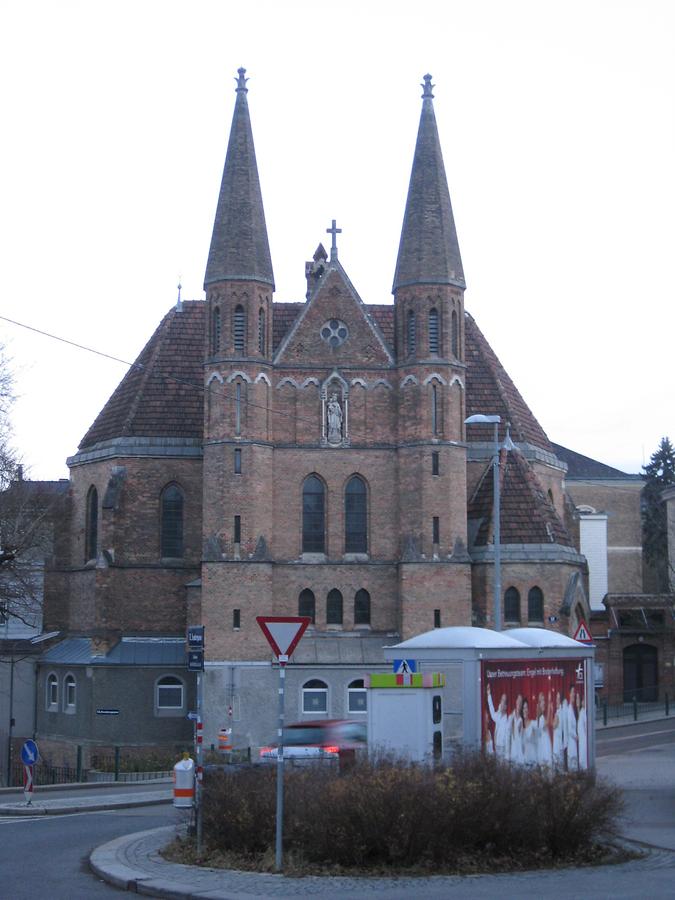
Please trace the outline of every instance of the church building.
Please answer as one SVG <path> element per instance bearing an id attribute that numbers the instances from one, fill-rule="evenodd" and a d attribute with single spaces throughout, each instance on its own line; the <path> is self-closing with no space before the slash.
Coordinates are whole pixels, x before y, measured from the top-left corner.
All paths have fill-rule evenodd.
<path id="1" fill-rule="evenodd" d="M 254 618 L 258 615 L 306 615 L 313 619 L 287 670 L 287 720 L 365 716 L 365 673 L 385 669 L 382 648 L 436 627 L 493 624 L 493 425 L 464 423 L 475 413 L 500 417 L 501 571 L 503 626 L 534 625 L 573 635 L 581 619 L 590 620 L 586 558 L 579 551 L 573 505 L 565 491 L 566 466 L 464 305 L 466 282 L 436 123 L 431 75 L 424 76 L 421 113 L 393 283 L 393 304 L 372 304 L 361 298 L 338 251 L 340 230 L 334 221 L 306 266 L 307 297 L 296 302 L 273 302 L 275 284 L 250 120 L 245 70 L 239 69 L 234 110 L 204 281 L 205 300 L 179 301 L 166 315 L 69 460 L 70 481 L 60 538 L 46 584 L 45 628 L 62 636 L 44 657 L 40 668 L 38 732 L 45 742 L 155 744 L 190 740 L 194 681 L 185 668 L 184 641 L 187 625 L 205 625 L 205 742 L 212 743 L 220 726 L 232 727 L 234 748 L 257 747 L 271 740 L 276 727 L 277 677 L 272 654 Z M 65 677 L 73 683 L 71 708 L 62 696 Z M 453 741 L 451 715 L 444 736 Z"/>

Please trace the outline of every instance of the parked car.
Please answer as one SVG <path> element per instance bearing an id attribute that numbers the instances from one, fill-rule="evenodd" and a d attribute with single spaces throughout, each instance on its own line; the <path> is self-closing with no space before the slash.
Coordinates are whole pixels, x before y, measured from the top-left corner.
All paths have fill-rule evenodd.
<path id="1" fill-rule="evenodd" d="M 315 764 L 335 764 L 344 765 L 354 760 L 357 751 L 366 747 L 367 734 L 365 723 L 349 720 L 319 720 L 301 722 L 286 726 L 283 731 L 283 749 L 284 761 L 289 760 L 293 765 Z M 260 762 L 276 762 L 278 754 L 277 744 L 261 747 L 260 754 Z"/>

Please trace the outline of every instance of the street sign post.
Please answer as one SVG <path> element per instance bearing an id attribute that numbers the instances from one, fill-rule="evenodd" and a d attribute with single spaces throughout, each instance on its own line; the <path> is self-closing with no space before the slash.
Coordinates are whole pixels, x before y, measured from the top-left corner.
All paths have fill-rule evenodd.
<path id="1" fill-rule="evenodd" d="M 197 672 L 196 697 L 197 713 L 188 713 L 188 718 L 195 722 L 195 802 L 197 851 L 200 855 L 202 848 L 203 760 L 202 754 L 203 746 L 203 721 L 202 717 L 203 703 L 203 680 L 205 645 L 205 628 L 202 624 L 198 626 L 188 626 L 186 635 L 187 651 L 187 670 Z"/>
<path id="2" fill-rule="evenodd" d="M 276 831 L 275 867 L 278 872 L 282 870 L 283 831 L 283 770 L 284 766 L 283 747 L 283 734 L 285 699 L 285 666 L 311 621 L 311 617 L 291 616 L 286 617 L 272 616 L 257 616 L 256 620 L 279 662 L 279 714 L 277 760 Z"/>
<path id="3" fill-rule="evenodd" d="M 24 789 L 24 799 L 29 807 L 32 803 L 34 781 L 33 774 L 33 768 L 35 764 L 39 759 L 39 753 L 37 745 L 33 740 L 27 739 L 21 747 L 21 757 L 24 767 L 23 779 Z"/>

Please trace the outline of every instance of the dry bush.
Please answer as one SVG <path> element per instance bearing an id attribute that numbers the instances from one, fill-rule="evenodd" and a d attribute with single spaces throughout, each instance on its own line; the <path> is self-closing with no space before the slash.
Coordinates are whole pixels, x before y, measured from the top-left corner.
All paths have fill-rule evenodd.
<path id="1" fill-rule="evenodd" d="M 479 755 L 460 755 L 449 768 L 414 765 L 388 758 L 361 760 L 342 774 L 321 766 L 287 770 L 285 783 L 284 852 L 307 863 L 365 870 L 386 868 L 469 869 L 475 867 L 523 867 L 580 858 L 590 853 L 598 836 L 612 832 L 621 806 L 618 790 L 596 782 L 590 773 L 556 773 L 513 767 Z M 210 848 L 248 855 L 268 851 L 274 841 L 276 770 L 273 766 L 239 769 L 210 776 L 205 785 L 204 834 Z"/>

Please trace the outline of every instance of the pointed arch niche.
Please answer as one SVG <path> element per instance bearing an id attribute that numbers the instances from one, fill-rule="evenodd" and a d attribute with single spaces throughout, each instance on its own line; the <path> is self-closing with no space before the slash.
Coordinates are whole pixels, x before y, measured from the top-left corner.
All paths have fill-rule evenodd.
<path id="1" fill-rule="evenodd" d="M 349 426 L 349 384 L 335 370 L 324 382 L 321 388 L 321 415 L 322 419 L 321 446 L 328 447 L 346 447 L 350 445 Z M 335 429 L 335 420 L 329 416 L 331 403 L 337 403 L 339 407 L 339 428 Z"/>

